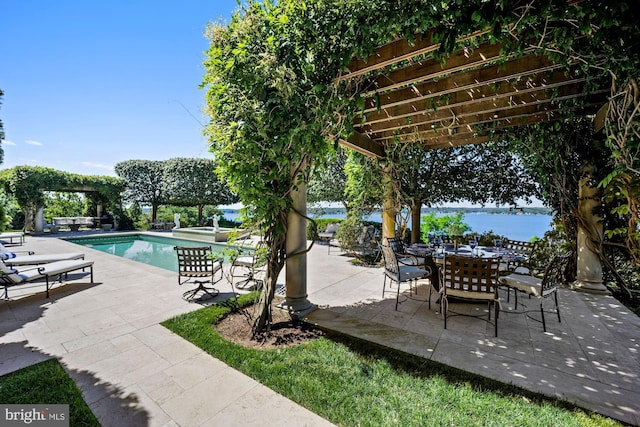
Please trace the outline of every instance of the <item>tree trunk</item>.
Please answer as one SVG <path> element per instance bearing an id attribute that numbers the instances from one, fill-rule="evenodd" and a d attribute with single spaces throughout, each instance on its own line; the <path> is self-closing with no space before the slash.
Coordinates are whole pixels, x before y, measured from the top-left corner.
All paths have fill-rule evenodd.
<path id="1" fill-rule="evenodd" d="M 202 225 L 203 211 L 203 205 L 198 205 L 198 219 L 197 221 L 198 225 Z"/>
<path id="2" fill-rule="evenodd" d="M 421 220 L 421 203 L 413 203 L 411 207 L 412 212 L 411 215 L 411 244 L 418 243 L 421 239 L 421 232 L 420 228 Z"/>
<path id="3" fill-rule="evenodd" d="M 275 290 L 280 272 L 284 266 L 286 257 L 286 234 L 283 233 L 277 234 L 277 229 L 282 229 L 282 226 L 271 226 L 265 233 L 264 239 L 269 248 L 269 252 L 267 256 L 267 271 L 257 309 L 258 315 L 254 321 L 252 328 L 252 337 L 265 330 L 272 321 L 272 304 L 275 294 Z M 287 216 L 284 212 L 281 216 L 281 220 L 285 230 L 287 229 Z"/>

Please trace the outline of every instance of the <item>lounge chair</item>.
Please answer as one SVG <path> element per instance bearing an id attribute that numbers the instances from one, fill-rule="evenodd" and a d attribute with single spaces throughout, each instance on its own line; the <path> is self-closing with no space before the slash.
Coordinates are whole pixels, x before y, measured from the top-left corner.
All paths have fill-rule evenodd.
<path id="1" fill-rule="evenodd" d="M 5 264 L 10 267 L 29 265 L 40 265 L 59 261 L 80 260 L 84 260 L 84 253 L 53 253 L 51 254 L 33 254 L 17 255 L 14 257 L 5 260 Z"/>
<path id="2" fill-rule="evenodd" d="M 91 283 L 94 283 L 93 274 L 93 261 L 79 260 L 75 260 L 59 261 L 23 269 L 17 269 L 8 267 L 3 260 L 0 260 L 0 271 L 1 269 L 0 283 L 4 288 L 4 298 L 8 299 L 8 288 L 44 279 L 46 284 L 46 297 L 49 298 L 49 291 L 52 283 L 51 279 L 55 282 L 56 277 L 61 283 L 63 275 L 66 277 L 69 272 L 80 270 L 90 269 Z"/>
<path id="3" fill-rule="evenodd" d="M 0 243 L 5 244 L 9 243 L 10 244 L 15 244 L 13 239 L 18 239 L 20 246 L 24 242 L 24 238 L 25 234 L 22 232 L 3 232 L 5 233 L 0 233 Z M 7 241 L 8 238 L 8 243 Z"/>

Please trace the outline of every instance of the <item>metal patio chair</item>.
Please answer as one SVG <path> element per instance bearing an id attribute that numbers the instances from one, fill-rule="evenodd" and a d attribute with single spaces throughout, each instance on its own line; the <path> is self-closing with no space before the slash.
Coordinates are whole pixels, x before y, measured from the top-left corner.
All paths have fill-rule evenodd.
<path id="1" fill-rule="evenodd" d="M 444 319 L 444 326 L 446 330 L 448 317 L 459 315 L 465 315 L 479 318 L 493 324 L 496 338 L 498 333 L 499 299 L 498 295 L 499 261 L 495 258 L 481 258 L 453 255 L 446 255 L 444 259 L 444 266 L 441 271 L 441 308 Z M 487 319 L 482 319 L 483 314 L 478 316 L 476 315 L 453 312 L 449 313 L 449 298 L 472 301 L 484 302 L 488 304 Z M 495 318 L 491 323 L 491 308 L 494 308 Z"/>
<path id="2" fill-rule="evenodd" d="M 197 247 L 181 247 L 177 246 L 173 248 L 176 251 L 178 260 L 178 283 L 181 285 L 190 282 L 198 286 L 183 293 L 183 299 L 191 302 L 201 300 L 204 295 L 209 295 L 212 299 L 219 294 L 219 290 L 214 287 L 215 283 L 219 282 L 223 277 L 223 258 L 214 258 L 212 251 L 211 246 Z M 202 290 L 203 295 L 196 297 Z M 208 282 L 212 286 L 205 286 Z M 216 277 L 218 272 L 220 277 Z"/>

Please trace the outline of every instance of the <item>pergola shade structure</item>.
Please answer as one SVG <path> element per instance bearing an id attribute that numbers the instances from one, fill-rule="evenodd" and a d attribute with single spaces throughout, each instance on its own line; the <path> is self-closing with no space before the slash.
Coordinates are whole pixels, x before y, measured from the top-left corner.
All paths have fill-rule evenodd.
<path id="1" fill-rule="evenodd" d="M 371 156 L 384 157 L 384 147 L 396 141 L 403 143 L 416 142 L 429 149 L 487 142 L 491 131 L 557 119 L 561 101 L 577 98 L 585 98 L 577 115 L 593 114 L 605 104 L 609 89 L 606 84 L 597 89 L 586 89 L 593 87 L 570 66 L 555 63 L 537 49 L 526 50 L 518 55 L 504 55 L 502 43 L 482 43 L 475 47 L 461 47 L 443 60 L 434 56 L 440 45 L 431 41 L 431 35 L 424 35 L 411 42 L 399 39 L 378 48 L 374 54 L 364 60 L 353 59 L 348 67 L 349 71 L 338 77 L 337 81 L 350 80 L 365 99 L 362 115 L 354 123 L 355 133 L 347 140 L 340 141 L 345 145 Z M 480 36 L 489 31 L 480 31 L 470 35 L 466 39 Z"/>

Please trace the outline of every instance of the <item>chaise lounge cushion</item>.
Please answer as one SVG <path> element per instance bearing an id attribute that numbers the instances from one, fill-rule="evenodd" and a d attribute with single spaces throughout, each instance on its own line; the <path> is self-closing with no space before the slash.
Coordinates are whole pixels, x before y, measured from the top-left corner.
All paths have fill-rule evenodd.
<path id="1" fill-rule="evenodd" d="M 5 262 L 8 266 L 31 265 L 36 265 L 62 261 L 77 260 L 84 259 L 84 253 L 55 253 L 53 254 L 23 255 L 17 255 L 10 259 L 6 259 Z"/>

